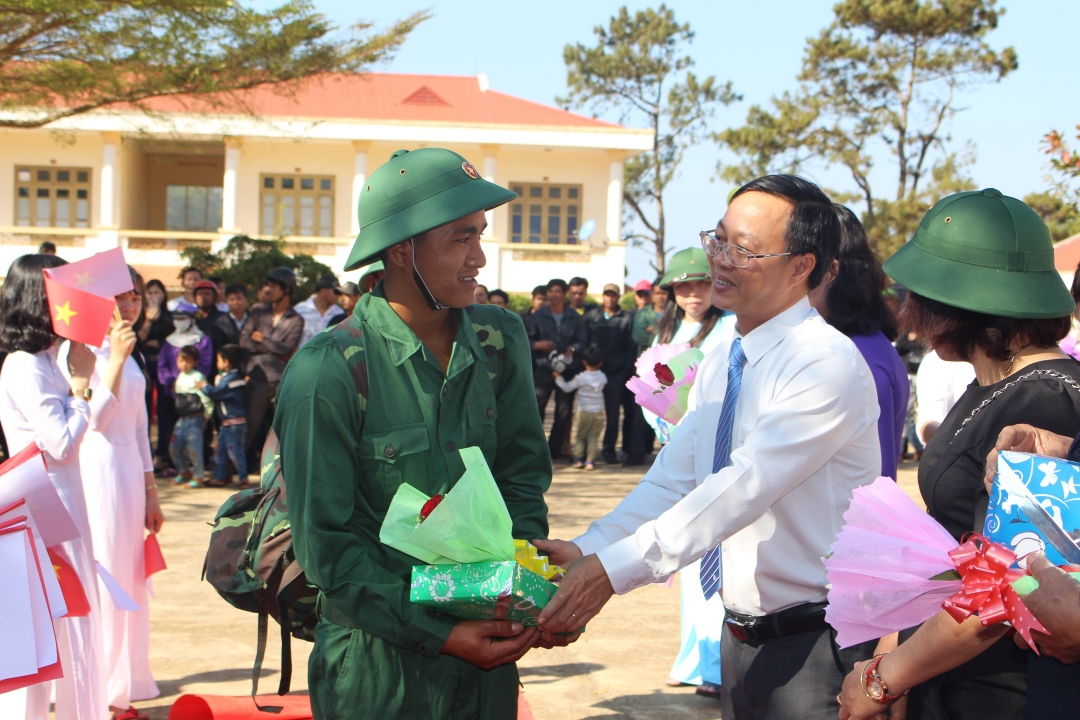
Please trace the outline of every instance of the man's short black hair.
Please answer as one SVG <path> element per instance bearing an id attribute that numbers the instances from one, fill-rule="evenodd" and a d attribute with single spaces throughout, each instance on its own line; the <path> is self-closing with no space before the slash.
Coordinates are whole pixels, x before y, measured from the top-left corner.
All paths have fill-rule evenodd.
<path id="1" fill-rule="evenodd" d="M 546 290 L 549 290 L 553 287 L 557 286 L 561 288 L 565 294 L 568 289 L 568 285 L 563 279 L 556 278 L 549 281 L 546 287 Z"/>
<path id="2" fill-rule="evenodd" d="M 594 345 L 590 345 L 583 351 L 582 356 L 583 361 L 587 366 L 598 367 L 604 360 L 604 354 L 600 348 Z"/>
<path id="3" fill-rule="evenodd" d="M 226 285 L 225 294 L 226 297 L 235 294 L 241 294 L 247 297 L 247 289 L 245 285 L 237 283 Z"/>
<path id="4" fill-rule="evenodd" d="M 182 269 L 177 277 L 181 279 L 190 272 L 195 272 L 199 274 L 200 278 L 202 277 L 202 272 L 200 268 L 193 266 L 187 266 Z"/>
<path id="5" fill-rule="evenodd" d="M 44 241 L 39 245 L 38 254 L 56 254 L 56 245 L 51 241 Z"/>
<path id="6" fill-rule="evenodd" d="M 197 364 L 200 358 L 200 354 L 197 348 L 192 345 L 187 345 L 180 348 L 178 352 L 178 356 L 187 358 L 192 362 Z"/>
<path id="7" fill-rule="evenodd" d="M 497 296 L 502 298 L 505 303 L 509 304 L 509 297 L 507 293 L 500 289 L 495 289 L 488 292 L 489 299 Z"/>
<path id="8" fill-rule="evenodd" d="M 818 286 L 827 270 L 838 256 L 840 243 L 841 227 L 832 202 L 829 198 L 817 185 L 806 179 L 795 175 L 778 174 L 761 177 L 742 186 L 732 195 L 731 201 L 747 192 L 760 192 L 784 199 L 793 205 L 785 232 L 785 251 L 794 255 L 813 254 L 815 258 L 815 266 L 808 277 L 808 287 L 812 289 Z"/>
<path id="9" fill-rule="evenodd" d="M 229 365 L 231 370 L 239 370 L 242 362 L 241 348 L 237 345 L 232 343 L 221 346 L 216 353 L 223 358 Z"/>
<path id="10" fill-rule="evenodd" d="M 532 292 L 532 296 L 534 297 L 538 295 L 546 295 L 548 285 L 539 285 L 535 286 Z"/>
<path id="11" fill-rule="evenodd" d="M 215 283 L 215 284 L 219 284 L 224 283 L 224 279 L 221 276 L 216 275 L 207 277 L 208 280 Z"/>
<path id="12" fill-rule="evenodd" d="M 582 277 L 579 276 L 571 278 L 568 284 L 570 286 L 577 287 L 584 286 L 587 290 L 589 285 L 589 281 Z"/>

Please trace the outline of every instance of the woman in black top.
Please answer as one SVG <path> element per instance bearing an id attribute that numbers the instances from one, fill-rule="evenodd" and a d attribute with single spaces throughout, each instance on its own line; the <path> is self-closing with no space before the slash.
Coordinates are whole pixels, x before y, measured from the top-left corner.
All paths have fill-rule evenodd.
<path id="1" fill-rule="evenodd" d="M 901 312 L 901 322 L 944 359 L 971 362 L 977 378 L 951 410 L 922 454 L 918 484 L 929 513 L 959 541 L 967 532 L 982 532 L 988 500 L 983 478 L 986 459 L 1003 427 L 1026 422 L 1064 434 L 1080 426 L 1080 366 L 1056 346 L 1071 328 L 1072 299 L 1053 267 L 1053 254 L 1048 231 L 1035 212 L 1019 201 L 988 190 L 954 195 L 940 201 L 925 215 L 913 240 L 885 264 L 885 271 L 912 291 Z M 1011 628 L 1001 623 L 984 628 L 975 615 L 959 624 L 943 611 L 918 628 L 901 634 L 901 646 L 883 656 L 875 669 L 891 698 L 906 692 L 907 718 L 942 720 L 1021 720 L 1025 717 L 1028 653 L 1006 636 Z M 845 681 L 840 716 L 844 720 L 888 716 L 890 710 L 869 698 L 878 687 L 861 662 Z M 884 640 L 878 652 L 890 650 Z"/>
<path id="2" fill-rule="evenodd" d="M 145 294 L 144 315 L 134 327 L 137 335 L 137 346 L 145 360 L 145 371 L 148 375 L 146 397 L 148 420 L 153 418 L 153 395 L 156 389 L 158 400 L 158 442 L 154 453 L 156 470 L 171 470 L 171 462 L 168 449 L 172 425 L 175 421 L 171 405 L 173 398 L 162 391 L 157 379 L 158 356 L 164 339 L 174 331 L 171 315 L 165 306 L 168 298 L 164 285 L 158 280 L 152 279 L 145 284 Z"/>

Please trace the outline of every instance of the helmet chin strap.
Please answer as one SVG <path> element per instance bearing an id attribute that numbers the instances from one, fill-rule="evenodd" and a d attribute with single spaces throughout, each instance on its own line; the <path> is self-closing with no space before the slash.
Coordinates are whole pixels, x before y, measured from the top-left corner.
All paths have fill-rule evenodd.
<path id="1" fill-rule="evenodd" d="M 418 270 L 416 265 L 415 252 L 415 239 L 411 237 L 410 244 L 412 253 L 413 271 L 413 278 L 425 299 L 430 309 L 437 310 L 450 309 L 435 299 Z"/>

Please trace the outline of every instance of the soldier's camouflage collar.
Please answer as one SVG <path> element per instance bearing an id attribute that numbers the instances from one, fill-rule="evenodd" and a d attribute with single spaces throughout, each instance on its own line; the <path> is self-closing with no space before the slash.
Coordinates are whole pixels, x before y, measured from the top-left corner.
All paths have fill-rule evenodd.
<path id="1" fill-rule="evenodd" d="M 388 304 L 383 293 L 383 284 L 381 280 L 372 291 L 363 295 L 354 309 L 354 314 L 362 317 L 365 323 L 378 328 L 380 334 L 386 339 L 391 358 L 395 366 L 400 366 L 417 352 L 422 351 L 426 357 L 430 353 L 416 335 Z M 447 379 L 452 378 L 476 362 L 485 362 L 486 355 L 470 319 L 465 309 L 453 309 L 458 318 L 458 327 L 455 339 L 455 347 L 446 374 Z M 431 354 L 431 361 L 438 366 L 437 359 Z M 470 351 L 464 352 L 465 346 Z"/>

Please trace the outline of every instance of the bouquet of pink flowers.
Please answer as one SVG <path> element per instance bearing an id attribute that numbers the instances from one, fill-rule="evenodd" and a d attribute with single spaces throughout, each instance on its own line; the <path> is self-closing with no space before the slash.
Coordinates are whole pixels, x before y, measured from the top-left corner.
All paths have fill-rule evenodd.
<path id="1" fill-rule="evenodd" d="M 686 412 L 689 396 L 699 364 L 704 356 L 700 349 L 692 348 L 688 343 L 656 345 L 643 352 L 636 364 L 638 374 L 627 382 L 626 387 L 634 393 L 637 404 L 671 424 L 678 423 Z"/>

